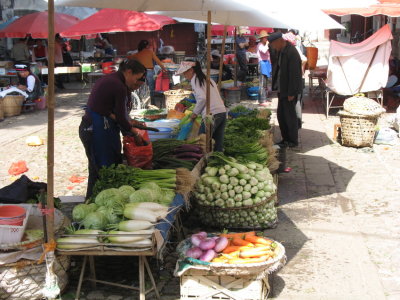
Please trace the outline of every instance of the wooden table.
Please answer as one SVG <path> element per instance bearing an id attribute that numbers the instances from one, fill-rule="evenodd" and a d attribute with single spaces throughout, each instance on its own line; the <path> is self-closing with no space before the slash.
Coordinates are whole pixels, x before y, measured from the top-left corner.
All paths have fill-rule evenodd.
<path id="1" fill-rule="evenodd" d="M 156 295 L 157 299 L 161 300 L 154 278 L 147 260 L 147 257 L 155 256 L 157 252 L 154 247 L 152 249 L 140 251 L 124 251 L 102 250 L 91 250 L 69 251 L 65 251 L 57 250 L 58 254 L 63 255 L 67 255 L 84 256 L 77 289 L 75 296 L 75 300 L 79 300 L 82 285 L 84 280 L 92 281 L 93 288 L 96 288 L 96 283 L 114 286 L 121 288 L 129 289 L 139 291 L 139 300 L 145 300 L 148 293 L 154 291 Z M 139 273 L 139 288 L 134 287 L 127 285 L 96 279 L 96 273 L 94 261 L 94 256 L 137 256 L 139 260 L 139 265 L 138 269 Z M 150 289 L 146 290 L 145 285 L 145 274 L 147 273 L 150 279 L 152 286 Z M 85 278 L 85 272 L 88 261 L 89 261 L 90 275 Z"/>

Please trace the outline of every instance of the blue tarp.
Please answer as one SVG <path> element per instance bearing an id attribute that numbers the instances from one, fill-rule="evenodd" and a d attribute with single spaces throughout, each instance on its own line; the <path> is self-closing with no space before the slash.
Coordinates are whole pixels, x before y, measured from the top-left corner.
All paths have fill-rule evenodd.
<path id="1" fill-rule="evenodd" d="M 167 240 L 168 236 L 168 233 L 173 224 L 175 220 L 176 214 L 184 207 L 185 203 L 183 196 L 180 194 L 176 194 L 170 206 L 168 215 L 167 215 L 165 219 L 160 221 L 155 227 L 156 229 L 160 230 L 160 232 L 164 240 Z"/>
<path id="2" fill-rule="evenodd" d="M 0 24 L 0 30 L 4 29 L 5 28 L 9 25 L 14 21 L 19 18 L 18 16 L 14 16 L 14 17 L 9 20 L 8 20 L 5 22 Z"/>

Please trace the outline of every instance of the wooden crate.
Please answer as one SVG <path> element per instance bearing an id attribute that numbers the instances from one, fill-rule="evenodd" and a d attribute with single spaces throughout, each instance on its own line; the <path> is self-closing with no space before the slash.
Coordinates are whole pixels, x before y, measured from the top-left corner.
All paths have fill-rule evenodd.
<path id="1" fill-rule="evenodd" d="M 210 274 L 210 272 L 203 270 L 197 270 L 191 269 L 183 274 L 180 278 L 180 288 L 181 300 L 266 300 L 270 290 L 268 282 L 268 275 L 261 279 L 258 279 L 254 276 L 218 276 Z"/>

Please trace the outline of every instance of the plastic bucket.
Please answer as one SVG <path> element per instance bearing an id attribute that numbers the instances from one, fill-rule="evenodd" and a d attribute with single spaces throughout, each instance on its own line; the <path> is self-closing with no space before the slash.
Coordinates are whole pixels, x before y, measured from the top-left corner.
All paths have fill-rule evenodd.
<path id="1" fill-rule="evenodd" d="M 236 103 L 239 103 L 241 98 L 241 88 L 239 87 L 233 87 L 224 90 L 224 94 L 226 103 L 228 105 Z"/>
<path id="2" fill-rule="evenodd" d="M 170 138 L 172 133 L 172 128 L 166 128 L 160 127 L 162 128 L 156 128 L 159 129 L 159 132 L 148 131 L 149 135 L 149 137 L 150 141 L 154 141 L 160 139 Z"/>
<path id="3" fill-rule="evenodd" d="M 102 63 L 102 72 L 105 74 L 109 74 L 114 73 L 117 69 L 117 68 L 114 63 L 115 62 L 106 62 Z"/>
<path id="4" fill-rule="evenodd" d="M 312 70 L 316 68 L 318 57 L 318 48 L 314 47 L 306 47 L 307 65 L 307 69 Z"/>
<path id="5" fill-rule="evenodd" d="M 0 225 L 7 225 L 22 226 L 24 218 L 25 218 L 26 214 L 26 210 L 24 207 L 15 205 L 2 205 L 4 206 L 0 206 Z"/>
<path id="6" fill-rule="evenodd" d="M 46 98 L 47 97 L 43 96 L 38 99 L 37 99 L 34 101 L 36 105 L 36 109 L 41 110 L 47 109 L 46 108 Z"/>

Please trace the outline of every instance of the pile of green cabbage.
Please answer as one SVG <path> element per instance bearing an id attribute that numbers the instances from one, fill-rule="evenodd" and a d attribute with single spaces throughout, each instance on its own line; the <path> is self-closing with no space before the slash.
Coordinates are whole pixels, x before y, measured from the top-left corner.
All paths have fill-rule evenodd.
<path id="1" fill-rule="evenodd" d="M 160 188 L 155 182 L 147 182 L 141 186 L 141 188 L 137 190 L 130 186 L 124 185 L 118 188 L 111 188 L 101 191 L 95 198 L 94 203 L 86 204 L 80 204 L 74 207 L 72 214 L 73 221 L 80 223 L 86 229 L 106 230 L 111 225 L 116 224 L 123 220 L 123 212 L 127 203 L 154 202 L 164 204 L 168 206 L 172 201 L 175 195 L 173 191 Z"/>

